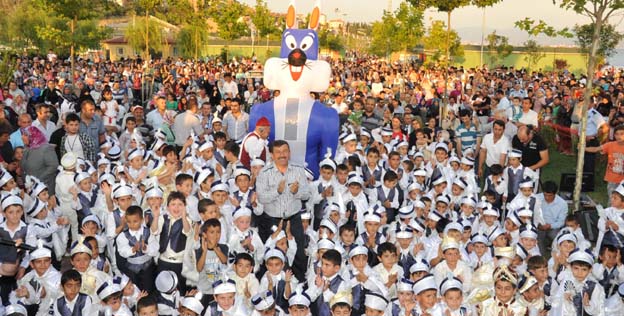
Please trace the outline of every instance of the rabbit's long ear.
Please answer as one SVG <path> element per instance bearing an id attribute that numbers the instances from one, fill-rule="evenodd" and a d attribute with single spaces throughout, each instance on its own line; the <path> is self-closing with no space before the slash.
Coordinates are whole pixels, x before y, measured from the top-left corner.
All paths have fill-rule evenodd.
<path id="1" fill-rule="evenodd" d="M 286 25 L 288 29 L 296 28 L 296 17 L 295 4 L 295 0 L 291 0 L 288 9 L 286 17 Z"/>
<path id="2" fill-rule="evenodd" d="M 314 30 L 318 29 L 319 25 L 320 17 L 320 0 L 316 0 L 315 5 L 310 16 L 309 25 L 309 29 L 313 29 Z"/>

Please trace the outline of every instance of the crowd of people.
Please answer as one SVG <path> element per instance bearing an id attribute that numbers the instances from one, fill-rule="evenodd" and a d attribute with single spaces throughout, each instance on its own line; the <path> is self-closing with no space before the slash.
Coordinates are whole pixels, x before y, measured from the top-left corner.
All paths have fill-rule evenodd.
<path id="1" fill-rule="evenodd" d="M 350 52 L 345 59 L 331 61 L 332 77 L 329 89 L 313 96 L 338 112 L 342 131 L 337 152 L 329 152 L 320 163 L 318 174 L 293 162 L 288 141 L 268 139 L 272 125 L 263 117 L 249 130 L 249 110 L 280 94 L 262 85 L 263 64 L 253 59 L 195 61 L 174 59 L 146 62 L 139 59 L 99 62 L 78 60 L 74 71 L 51 51 L 47 56 L 19 56 L 13 79 L 0 93 L 0 215 L 0 296 L 3 315 L 228 316 L 242 315 L 495 316 L 624 315 L 624 184 L 624 111 L 621 73 L 613 68 L 598 72 L 595 78 L 578 77 L 569 72 L 534 72 L 511 68 L 450 68 L 447 81 L 445 69 L 383 60 Z M 549 145 L 539 133 L 547 126 L 556 132 L 558 151 L 570 154 L 578 128 L 586 81 L 598 84 L 588 111 L 586 170 L 594 172 L 596 155 L 605 154 L 610 207 L 600 213 L 598 240 L 589 240 L 553 181 L 539 180 L 543 168 L 559 168 L 550 162 Z"/>

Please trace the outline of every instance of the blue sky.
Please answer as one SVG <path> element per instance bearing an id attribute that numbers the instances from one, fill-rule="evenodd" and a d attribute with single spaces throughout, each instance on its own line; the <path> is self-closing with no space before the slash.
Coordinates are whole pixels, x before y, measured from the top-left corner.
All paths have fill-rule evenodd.
<path id="1" fill-rule="evenodd" d="M 528 16 L 536 20 L 542 19 L 558 28 L 571 27 L 577 24 L 586 24 L 589 20 L 572 12 L 561 9 L 553 4 L 551 0 L 504 0 L 494 6 L 486 9 L 486 35 L 494 30 L 499 34 L 508 36 L 513 44 L 524 42 L 527 38 L 526 34 L 514 29 L 514 22 Z M 321 0 L 322 11 L 330 19 L 341 17 L 349 21 L 364 21 L 371 22 L 380 19 L 388 4 L 388 0 Z M 475 7 L 465 7 L 454 12 L 452 18 L 452 27 L 458 31 L 463 41 L 476 43 L 480 41 L 483 11 Z M 270 10 L 285 12 L 289 2 L 288 0 L 267 0 Z M 428 10 L 425 15 L 425 25 L 430 24 L 430 19 L 441 19 L 446 21 L 446 14 L 437 12 L 433 10 Z M 314 3 L 313 0 L 298 0 L 297 5 L 298 12 L 309 13 Z M 538 38 L 542 43 L 557 44 L 570 44 L 569 40 L 562 39 L 548 40 L 544 38 Z M 624 24 L 620 24 L 623 16 L 618 16 L 612 19 L 611 23 L 618 24 L 618 30 L 624 33 Z M 393 10 L 398 7 L 401 1 L 393 0 Z M 241 1 L 254 5 L 256 0 L 243 0 Z M 341 11 L 339 15 L 334 12 L 337 7 Z"/>

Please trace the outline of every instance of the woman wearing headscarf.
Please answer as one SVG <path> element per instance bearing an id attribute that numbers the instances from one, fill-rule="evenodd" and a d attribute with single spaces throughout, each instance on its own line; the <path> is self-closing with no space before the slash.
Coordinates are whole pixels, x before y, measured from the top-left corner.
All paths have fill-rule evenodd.
<path id="1" fill-rule="evenodd" d="M 22 133 L 22 137 L 25 147 L 21 164 L 24 174 L 34 176 L 41 180 L 48 188 L 50 195 L 55 194 L 55 181 L 58 165 L 57 156 L 50 153 L 54 152 L 54 147 L 47 142 L 44 134 L 37 128 L 33 126 L 30 126 L 23 129 Z"/>

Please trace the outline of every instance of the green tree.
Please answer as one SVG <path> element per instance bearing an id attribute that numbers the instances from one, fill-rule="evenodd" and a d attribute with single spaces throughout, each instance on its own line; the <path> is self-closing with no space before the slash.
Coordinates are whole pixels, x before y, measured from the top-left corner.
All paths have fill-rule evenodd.
<path id="1" fill-rule="evenodd" d="M 444 65 L 449 65 L 446 56 L 446 47 L 448 46 L 449 55 L 452 57 L 464 57 L 464 52 L 459 35 L 453 30 L 449 33 L 444 22 L 440 20 L 434 20 L 427 33 L 423 38 L 424 49 L 433 52 L 431 59 L 436 62 L 440 63 Z M 447 38 L 451 39 L 449 44 L 447 46 Z"/>
<path id="2" fill-rule="evenodd" d="M 615 26 L 611 24 L 604 24 L 600 32 L 599 46 L 597 52 L 597 57 L 604 59 L 611 56 L 615 51 L 615 49 L 619 43 L 623 38 L 624 35 L 616 30 Z M 577 25 L 573 28 L 577 38 L 576 42 L 581 48 L 583 52 L 588 53 L 591 47 L 591 42 L 594 31 L 594 24 L 587 24 L 583 25 Z"/>
<path id="3" fill-rule="evenodd" d="M 486 17 L 486 8 L 494 5 L 503 0 L 471 0 L 472 4 L 482 9 L 483 14 L 482 15 L 482 29 L 481 36 L 480 59 L 480 65 L 483 65 L 484 62 L 483 59 L 484 46 L 486 38 L 485 39 Z"/>
<path id="4" fill-rule="evenodd" d="M 143 51 L 143 56 L 146 60 L 150 60 L 150 50 L 157 52 L 161 52 L 162 50 L 163 37 L 158 25 L 142 17 L 134 16 L 125 31 L 124 37 L 125 37 L 129 45 L 136 51 Z"/>
<path id="5" fill-rule="evenodd" d="M 344 44 L 342 38 L 338 35 L 329 30 L 327 27 L 323 27 L 318 30 L 319 42 L 320 48 L 332 51 L 342 51 L 344 48 Z"/>
<path id="6" fill-rule="evenodd" d="M 258 38 L 262 38 L 268 35 L 280 35 L 280 29 L 276 26 L 284 24 L 277 24 L 276 18 L 272 15 L 266 3 L 266 1 L 262 0 L 256 0 L 255 13 L 251 16 L 251 20 L 255 26 L 257 30 L 258 34 Z"/>
<path id="7" fill-rule="evenodd" d="M 494 66 L 500 62 L 501 62 L 513 52 L 513 46 L 509 44 L 508 37 L 496 34 L 496 30 L 487 36 L 488 49 L 489 53 L 490 65 Z"/>
<path id="8" fill-rule="evenodd" d="M 389 56 L 393 52 L 401 51 L 401 44 L 396 39 L 396 34 L 399 32 L 398 21 L 391 12 L 385 11 L 381 21 L 374 22 L 372 26 L 372 35 L 371 44 L 369 50 L 372 53 L 379 56 Z"/>
<path id="9" fill-rule="evenodd" d="M 218 23 L 218 33 L 219 37 L 227 41 L 232 41 L 250 33 L 248 27 L 244 20 L 244 16 L 248 13 L 246 7 L 238 1 L 228 0 L 215 0 L 211 6 L 208 14 Z"/>
<path id="10" fill-rule="evenodd" d="M 524 58 L 528 65 L 527 68 L 530 70 L 539 63 L 540 60 L 545 57 L 545 55 L 542 50 L 542 48 L 536 41 L 531 39 L 523 43 L 525 50 L 526 55 Z"/>
<path id="11" fill-rule="evenodd" d="M 203 54 L 202 48 L 208 40 L 207 26 L 205 20 L 200 18 L 193 19 L 192 23 L 184 25 L 178 34 L 176 44 L 178 47 L 182 56 L 186 58 L 194 58 L 196 61 L 200 55 Z"/>
<path id="12" fill-rule="evenodd" d="M 587 72 L 587 78 L 591 78 L 587 82 L 584 102 L 581 107 L 581 123 L 579 137 L 579 153 L 577 159 L 577 170 L 574 194 L 574 211 L 580 211 L 580 198 L 586 141 L 587 115 L 587 106 L 591 100 L 593 85 L 593 81 L 596 63 L 603 26 L 608 24 L 609 18 L 616 14 L 620 14 L 624 8 L 624 0 L 553 0 L 553 3 L 558 4 L 563 8 L 573 11 L 580 15 L 588 17 L 594 26 L 589 53 Z"/>
<path id="13" fill-rule="evenodd" d="M 424 32 L 423 19 L 423 11 L 418 8 L 411 6 L 404 2 L 403 1 L 395 13 L 398 31 L 394 36 L 396 41 L 398 42 L 401 50 L 411 50 L 420 40 Z"/>
<path id="14" fill-rule="evenodd" d="M 549 25 L 543 20 L 535 21 L 530 18 L 525 18 L 525 19 L 517 21 L 514 23 L 516 27 L 526 32 L 531 36 L 537 36 L 541 34 L 545 35 L 552 38 L 559 37 L 570 38 L 574 36 L 570 31 L 569 28 L 564 28 L 559 30 Z"/>
<path id="15" fill-rule="evenodd" d="M 75 65 L 75 52 L 77 47 L 89 46 L 93 42 L 99 42 L 105 34 L 97 32 L 91 32 L 96 26 L 91 22 L 84 22 L 94 19 L 98 17 L 105 0 L 44 0 L 52 13 L 59 19 L 62 24 L 68 25 L 69 29 L 55 25 L 46 30 L 39 29 L 38 32 L 41 37 L 49 36 L 59 43 L 69 46 L 70 51 L 71 73 L 70 80 L 73 80 L 73 76 Z M 87 27 L 87 30 L 77 31 L 81 27 Z"/>

